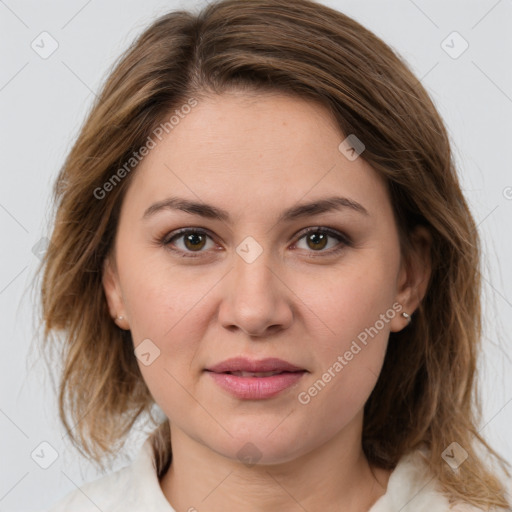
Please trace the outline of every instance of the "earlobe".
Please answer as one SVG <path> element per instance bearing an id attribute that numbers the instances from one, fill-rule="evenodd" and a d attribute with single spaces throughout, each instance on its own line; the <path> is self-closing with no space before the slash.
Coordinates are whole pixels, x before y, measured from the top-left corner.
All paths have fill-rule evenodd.
<path id="1" fill-rule="evenodd" d="M 103 264 L 102 281 L 103 287 L 109 310 L 110 315 L 121 328 L 125 326 L 120 324 L 126 322 L 125 318 L 124 305 L 120 288 L 119 281 L 115 265 L 111 260 L 110 256 L 105 259 Z"/>
<path id="2" fill-rule="evenodd" d="M 391 332 L 398 332 L 414 321 L 413 313 L 418 307 L 426 294 L 431 275 L 431 258 L 432 236 L 430 231 L 424 226 L 417 226 L 410 235 L 410 248 L 407 254 L 404 255 L 397 285 L 397 301 L 402 307 L 400 313 L 391 323 Z"/>
<path id="3" fill-rule="evenodd" d="M 390 325 L 390 332 L 398 332 L 410 325 L 413 321 L 412 315 L 413 311 L 406 310 L 402 304 L 398 302 L 399 306 L 396 316 L 391 320 Z"/>

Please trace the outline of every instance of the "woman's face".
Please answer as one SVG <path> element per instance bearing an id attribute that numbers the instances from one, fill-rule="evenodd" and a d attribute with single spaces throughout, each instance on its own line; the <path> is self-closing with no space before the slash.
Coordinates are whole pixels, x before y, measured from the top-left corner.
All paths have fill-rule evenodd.
<path id="1" fill-rule="evenodd" d="M 233 93 L 202 100 L 149 151 L 135 172 L 122 206 L 115 247 L 115 267 L 107 266 L 104 282 L 111 314 L 125 316 L 118 324 L 131 331 L 140 369 L 152 396 L 170 420 L 172 427 L 217 453 L 237 460 L 248 454 L 265 463 L 283 462 L 307 453 L 337 436 L 360 434 L 363 407 L 376 382 L 385 355 L 389 332 L 403 329 L 407 321 L 399 314 L 414 306 L 401 258 L 398 235 L 385 182 L 361 157 L 338 148 L 345 138 L 322 106 L 289 96 Z M 303 371 L 286 373 L 282 362 L 270 367 L 257 364 L 266 358 L 277 358 Z M 235 357 L 244 357 L 250 362 L 212 371 L 213 366 Z M 257 369 L 278 372 L 272 376 L 253 376 Z M 197 207 L 175 208 L 181 202 L 200 203 Z M 250 373 L 228 375 L 226 368 Z M 196 229 L 197 234 L 177 231 Z"/>

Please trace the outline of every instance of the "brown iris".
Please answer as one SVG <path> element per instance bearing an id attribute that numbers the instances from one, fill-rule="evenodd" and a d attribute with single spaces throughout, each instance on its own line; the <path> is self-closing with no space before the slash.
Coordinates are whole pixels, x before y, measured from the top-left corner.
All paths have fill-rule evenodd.
<path id="1" fill-rule="evenodd" d="M 307 235 L 307 239 L 308 245 L 310 245 L 310 248 L 315 249 L 323 249 L 325 246 L 327 242 L 328 235 L 320 233 L 314 233 Z M 310 243 L 311 241 L 315 246 L 311 246 Z"/>
<path id="2" fill-rule="evenodd" d="M 185 236 L 184 237 L 184 241 L 186 248 L 192 250 L 199 249 L 199 250 L 203 248 L 205 243 L 205 235 L 197 233 L 191 233 Z M 197 244 L 199 239 L 201 239 L 202 237 L 202 242 L 199 242 L 202 245 L 195 245 Z"/>

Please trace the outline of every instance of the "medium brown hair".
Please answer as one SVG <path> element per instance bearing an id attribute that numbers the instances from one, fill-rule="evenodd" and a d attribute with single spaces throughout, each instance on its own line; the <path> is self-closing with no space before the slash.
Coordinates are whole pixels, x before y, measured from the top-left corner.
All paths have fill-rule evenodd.
<path id="1" fill-rule="evenodd" d="M 386 179 L 401 238 L 402 250 L 407 257 L 411 232 L 418 223 L 427 227 L 432 235 L 432 275 L 425 298 L 414 315 L 414 322 L 401 332 L 391 334 L 382 372 L 365 408 L 362 443 L 370 464 L 392 470 L 402 456 L 424 444 L 428 445 L 428 465 L 451 501 L 466 501 L 477 506 L 508 505 L 499 479 L 484 463 L 476 448 L 493 455 L 508 475 L 506 462 L 479 435 L 480 408 L 476 386 L 476 362 L 481 340 L 480 253 L 477 229 L 459 185 L 446 129 L 427 92 L 402 59 L 378 37 L 342 13 L 308 0 L 226 0 L 209 4 L 199 13 L 176 11 L 160 17 L 126 50 L 109 76 L 58 176 L 54 190 L 56 214 L 50 245 L 42 263 L 44 274 L 41 286 L 45 348 L 59 348 L 63 369 L 59 385 L 59 415 L 70 437 L 80 451 L 101 466 L 104 457 L 115 453 L 141 413 L 149 413 L 154 402 L 136 363 L 130 332 L 118 328 L 110 316 L 102 284 L 103 264 L 112 251 L 121 203 L 137 166 L 127 172 L 99 200 L 96 193 L 125 165 L 175 109 L 190 101 L 237 89 L 259 93 L 282 92 L 326 105 L 344 135 L 354 134 L 366 145 L 362 157 Z M 156 429 L 152 439 L 158 450 L 158 473 L 162 476 L 172 460 L 168 420 Z M 455 474 L 442 459 L 441 453 L 455 440 L 470 454 Z M 59 331 L 65 333 L 61 345 L 52 334 Z"/>

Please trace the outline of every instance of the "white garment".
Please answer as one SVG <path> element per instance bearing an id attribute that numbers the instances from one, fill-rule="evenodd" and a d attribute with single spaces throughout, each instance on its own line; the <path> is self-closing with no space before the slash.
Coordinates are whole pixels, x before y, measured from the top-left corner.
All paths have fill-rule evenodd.
<path id="1" fill-rule="evenodd" d="M 148 437 L 134 461 L 126 467 L 84 485 L 79 489 L 72 491 L 47 512 L 119 512 L 175 512 L 163 493 L 157 476 L 152 447 Z M 418 451 L 402 458 L 390 476 L 386 493 L 378 499 L 368 512 L 445 512 L 449 511 L 468 512 L 476 512 L 480 510 L 468 505 L 450 509 L 447 499 L 439 491 L 435 481 L 428 474 Z"/>

